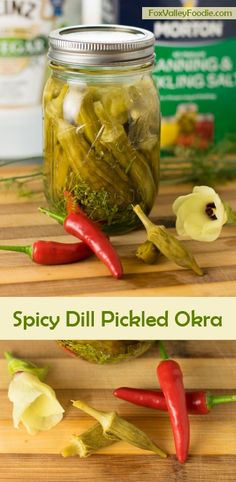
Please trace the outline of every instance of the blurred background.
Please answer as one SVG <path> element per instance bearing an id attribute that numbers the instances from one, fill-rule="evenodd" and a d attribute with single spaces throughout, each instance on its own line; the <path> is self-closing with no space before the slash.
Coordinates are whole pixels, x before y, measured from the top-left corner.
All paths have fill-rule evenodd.
<path id="1" fill-rule="evenodd" d="M 101 0 L 94 1 L 88 0 L 35 0 L 31 2 L 24 2 L 7 0 L 6 2 L 0 1 L 0 126 L 1 138 L 0 159 L 23 159 L 29 157 L 42 157 L 42 109 L 41 104 L 43 88 L 48 75 L 47 62 L 47 36 L 52 29 L 68 25 L 86 23 L 101 23 Z"/>

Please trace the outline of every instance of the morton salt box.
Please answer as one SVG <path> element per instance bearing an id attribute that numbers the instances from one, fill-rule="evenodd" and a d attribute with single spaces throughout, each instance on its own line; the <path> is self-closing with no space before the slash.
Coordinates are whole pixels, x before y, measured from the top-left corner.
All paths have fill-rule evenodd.
<path id="1" fill-rule="evenodd" d="M 154 78 L 160 90 L 162 117 L 161 148 L 168 151 L 174 150 L 177 146 L 192 147 L 203 149 L 207 148 L 213 143 L 217 143 L 223 139 L 229 134 L 236 132 L 235 112 L 236 100 L 236 21 L 225 17 L 218 17 L 211 20 L 205 19 L 187 20 L 173 20 L 161 18 L 149 20 L 142 20 L 142 7 L 160 7 L 164 9 L 171 7 L 236 7 L 235 0 L 174 0 L 137 0 L 133 1 L 121 0 L 102 0 L 102 23 L 117 23 L 141 27 L 153 31 L 156 39 L 155 51 L 156 55 L 156 65 L 154 73 Z"/>

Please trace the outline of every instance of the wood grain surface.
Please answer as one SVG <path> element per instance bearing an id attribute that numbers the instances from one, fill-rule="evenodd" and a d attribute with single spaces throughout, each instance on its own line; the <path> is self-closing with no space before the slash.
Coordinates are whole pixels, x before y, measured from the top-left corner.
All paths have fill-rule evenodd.
<path id="1" fill-rule="evenodd" d="M 98 366 L 70 357 L 54 342 L 48 341 L 39 342 L 0 341 L 0 482 L 172 482 L 236 482 L 236 408 L 234 404 L 216 407 L 208 416 L 191 416 L 191 441 L 190 456 L 184 467 L 176 461 L 171 430 L 168 415 L 137 407 L 115 399 L 112 394 L 113 389 L 120 385 L 125 385 L 156 388 L 155 368 L 159 358 L 158 348 L 154 347 L 142 358 L 113 366 Z M 164 259 L 154 266 L 146 266 L 137 261 L 134 255 L 137 246 L 146 238 L 143 230 L 112 239 L 124 263 L 125 273 L 124 279 L 119 281 L 113 280 L 103 265 L 94 258 L 79 264 L 68 266 L 43 267 L 35 265 L 23 254 L 0 252 L 0 296 L 47 296 L 56 295 L 87 296 L 92 295 L 131 296 L 236 296 L 236 229 L 226 225 L 220 238 L 214 243 L 185 242 L 205 271 L 205 276 L 200 278 Z M 11 414 L 12 407 L 7 397 L 9 380 L 3 355 L 5 350 L 12 350 L 15 354 L 29 359 L 41 365 L 47 364 L 51 367 L 47 380 L 57 391 L 58 398 L 66 410 L 65 419 L 51 431 L 32 437 L 28 436 L 22 427 L 18 430 L 13 429 Z M 91 425 L 92 419 L 71 406 L 70 400 L 80 398 L 102 409 L 116 409 L 119 413 L 145 430 L 169 455 L 166 460 L 123 443 L 119 443 L 85 460 L 76 457 L 64 459 L 58 454 L 74 432 L 79 433 Z M 183 370 L 186 389 L 204 388 L 216 393 L 236 393 L 236 342 L 196 341 L 180 342 L 165 343 L 170 354 L 180 361 Z M 31 244 L 35 239 L 74 240 L 64 233 L 63 228 L 38 212 L 37 207 L 45 203 L 40 182 L 36 181 L 32 185 L 34 193 L 31 198 L 19 197 L 13 189 L 0 187 L 0 244 Z M 177 195 L 190 192 L 192 186 L 162 186 L 151 219 L 169 227 L 174 234 L 174 218 L 170 207 Z M 236 211 L 236 183 L 230 183 L 217 189 L 224 199 L 229 202 Z M 32 172 L 32 166 L 17 167 L 1 168 L 2 175 L 7 176 Z"/>
<path id="2" fill-rule="evenodd" d="M 228 482 L 236 480 L 236 404 L 215 407 L 208 416 L 191 416 L 191 435 L 190 456 L 184 467 L 177 463 L 174 453 L 173 439 L 168 415 L 126 403 L 113 397 L 112 390 L 120 385 L 158 388 L 154 371 L 159 359 L 158 346 L 154 346 L 147 354 L 138 359 L 114 366 L 102 366 L 92 365 L 82 360 L 71 358 L 54 342 L 37 341 L 31 342 L 1 341 L 0 346 L 0 481 L 59 482 L 90 481 L 107 482 L 147 482 L 151 480 L 161 482 Z M 12 350 L 19 356 L 27 357 L 41 366 L 47 364 L 51 367 L 47 380 L 49 384 L 55 388 L 59 399 L 66 411 L 63 421 L 52 430 L 30 437 L 23 428 L 16 430 L 12 427 L 11 411 L 12 407 L 7 397 L 7 389 L 9 380 L 3 355 L 4 350 Z M 102 410 L 117 410 L 120 414 L 147 432 L 169 455 L 167 459 L 162 461 L 159 457 L 122 442 L 116 444 L 85 460 L 77 458 L 64 459 L 59 455 L 60 451 L 69 441 L 73 433 L 80 433 L 92 425 L 94 420 L 71 405 L 71 399 L 81 399 Z M 168 342 L 166 345 L 171 355 L 177 358 L 183 369 L 186 389 L 206 388 L 215 393 L 236 393 L 236 343 L 214 341 L 192 342 Z"/>
<path id="3" fill-rule="evenodd" d="M 225 226 L 219 239 L 213 243 L 202 243 L 191 241 L 185 241 L 186 245 L 195 255 L 198 262 L 205 272 L 204 277 L 198 277 L 189 270 L 183 269 L 163 257 L 157 265 L 146 265 L 136 259 L 135 254 L 137 246 L 147 238 L 143 229 L 126 235 L 113 238 L 112 240 L 122 259 L 125 274 L 123 279 L 119 281 L 112 279 L 106 267 L 94 257 L 82 262 L 71 265 L 46 267 L 33 264 L 25 254 L 0 252 L 0 296 L 36 296 L 70 295 L 75 296 L 103 295 L 112 296 L 162 296 L 234 296 L 236 292 L 236 230 L 234 226 Z M 0 183 L 0 239 L 2 244 L 29 244 L 38 239 L 51 239 L 59 241 L 73 241 L 56 222 L 39 213 L 37 207 L 45 203 L 40 182 L 36 181 L 32 185 L 34 195 L 30 197 L 20 197 L 11 186 L 7 190 Z M 171 208 L 172 203 L 178 195 L 191 192 L 191 186 L 186 185 L 162 186 L 151 216 L 154 221 L 171 227 L 171 232 L 174 233 L 174 218 Z M 217 189 L 224 200 L 228 201 L 236 212 L 236 183 L 230 183 Z M 32 172 L 34 166 L 23 166 L 13 167 L 1 168 L 2 177 Z"/>

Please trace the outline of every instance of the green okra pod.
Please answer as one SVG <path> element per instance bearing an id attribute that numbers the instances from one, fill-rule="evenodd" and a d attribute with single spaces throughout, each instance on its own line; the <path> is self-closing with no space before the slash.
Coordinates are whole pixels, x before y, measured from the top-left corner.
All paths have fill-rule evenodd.
<path id="1" fill-rule="evenodd" d="M 144 213 L 139 205 L 135 205 L 137 206 L 133 207 L 134 211 L 142 222 L 147 232 L 148 240 L 152 242 L 161 252 L 165 256 L 169 259 L 173 261 L 178 265 L 187 268 L 192 269 L 197 275 L 201 276 L 203 275 L 203 271 L 198 265 L 194 257 L 179 240 L 169 233 L 164 226 L 158 226 L 152 223 L 149 219 Z"/>
<path id="2" fill-rule="evenodd" d="M 76 124 L 81 127 L 82 131 L 86 138 L 87 142 L 94 146 L 94 144 L 98 142 L 102 132 L 101 129 L 101 125 L 94 111 L 93 104 L 93 98 L 90 92 L 86 91 L 83 95 L 75 120 Z"/>
<path id="3" fill-rule="evenodd" d="M 104 129 L 101 137 L 101 141 L 112 153 L 136 187 L 138 195 L 145 205 L 147 210 L 150 210 L 153 204 L 156 194 L 156 188 L 151 171 L 147 163 L 141 154 L 136 151 L 130 144 L 124 129 L 122 125 L 118 124 L 113 124 L 108 120 L 102 104 L 99 101 L 94 104 L 95 108 L 95 111 L 102 122 L 104 122 Z"/>
<path id="4" fill-rule="evenodd" d="M 44 124 L 44 156 L 45 160 L 44 165 L 44 172 L 46 180 L 46 184 L 53 200 L 54 191 L 54 187 L 52 185 L 54 181 L 54 168 L 57 161 L 58 150 L 57 133 L 57 118 L 62 117 L 63 115 L 63 104 L 65 96 L 68 90 L 68 86 L 64 85 L 61 89 L 59 95 L 46 104 L 45 103 L 44 114 L 45 119 Z"/>
<path id="5" fill-rule="evenodd" d="M 160 257 L 160 251 L 151 241 L 147 240 L 139 246 L 136 251 L 136 257 L 144 262 L 144 263 L 149 264 L 155 264 L 158 260 Z"/>
<path id="6" fill-rule="evenodd" d="M 68 457 L 77 455 L 81 458 L 85 458 L 91 455 L 101 449 L 109 446 L 120 440 L 115 437 L 113 438 L 108 438 L 104 435 L 102 426 L 98 422 L 86 431 L 79 435 L 75 435 L 73 436 L 70 444 L 63 449 L 61 453 L 63 457 Z"/>
<path id="7" fill-rule="evenodd" d="M 160 457 L 165 458 L 166 454 L 141 430 L 121 417 L 118 416 L 116 412 L 106 412 L 97 410 L 80 400 L 76 400 L 78 401 L 73 401 L 73 406 L 77 407 L 93 417 L 100 423 L 103 429 L 104 436 L 113 441 L 114 437 L 129 443 L 145 450 L 149 450 L 159 455 Z"/>
<path id="8" fill-rule="evenodd" d="M 55 146 L 54 164 L 53 179 L 52 186 L 53 184 L 54 193 L 54 197 L 60 200 L 60 196 L 62 193 L 64 197 L 64 192 L 66 189 L 67 181 L 67 177 L 69 173 L 69 163 L 67 159 L 63 149 L 60 143 L 58 141 Z"/>
<path id="9" fill-rule="evenodd" d="M 145 212 L 149 212 L 153 205 L 157 191 L 159 173 L 158 164 L 159 146 L 158 142 L 159 128 L 159 112 L 155 89 L 152 81 L 146 73 L 134 72 L 133 77 L 123 76 L 115 81 L 98 75 L 96 83 L 88 77 L 87 81 L 75 82 L 70 78 L 64 79 L 58 75 L 65 69 L 55 67 L 55 72 L 52 78 L 48 81 L 44 96 L 45 138 L 45 156 L 44 171 L 46 192 L 49 200 L 58 211 L 65 210 L 64 190 L 70 192 L 76 201 L 92 219 L 104 222 L 104 229 L 110 232 L 122 232 L 133 229 L 139 224 L 132 208 L 132 204 L 140 203 Z"/>
<path id="10" fill-rule="evenodd" d="M 45 110 L 45 114 L 51 116 L 56 120 L 57 116 L 63 118 L 63 106 L 65 97 L 68 91 L 69 87 L 68 85 L 63 85 L 60 92 L 58 96 L 54 98 L 46 105 Z"/>
<path id="11" fill-rule="evenodd" d="M 86 181 L 91 188 L 95 190 L 104 189 L 113 194 L 117 204 L 126 203 L 130 203 L 132 199 L 132 193 L 125 182 L 121 178 L 117 179 L 116 172 L 110 169 L 107 169 L 106 164 L 99 158 L 98 158 L 85 139 L 80 129 L 71 125 L 65 121 L 58 119 L 58 139 L 64 150 L 72 169 L 80 179 Z"/>
<path id="12" fill-rule="evenodd" d="M 116 85 L 106 89 L 105 93 L 101 98 L 102 103 L 105 111 L 114 123 L 125 124 L 129 119 L 129 102 L 128 93 L 126 88 L 122 86 L 122 87 Z"/>
<path id="13" fill-rule="evenodd" d="M 43 98 L 43 104 L 46 105 L 53 99 L 57 97 L 60 93 L 61 90 L 63 86 L 63 82 L 53 77 L 49 77 L 46 84 L 44 91 Z"/>
<path id="14" fill-rule="evenodd" d="M 88 89 L 86 93 L 82 96 L 82 100 L 77 113 L 75 120 L 76 124 L 80 127 L 81 131 L 89 144 L 91 145 L 91 149 L 95 150 L 96 157 L 100 159 L 107 163 L 107 167 L 108 169 L 112 168 L 117 175 L 117 183 L 120 177 L 124 182 L 128 182 L 128 179 L 124 172 L 120 169 L 119 165 L 114 158 L 111 152 L 109 152 L 101 142 L 101 138 L 103 130 L 103 126 L 96 115 L 94 110 L 93 97 L 91 93 L 91 89 Z"/>

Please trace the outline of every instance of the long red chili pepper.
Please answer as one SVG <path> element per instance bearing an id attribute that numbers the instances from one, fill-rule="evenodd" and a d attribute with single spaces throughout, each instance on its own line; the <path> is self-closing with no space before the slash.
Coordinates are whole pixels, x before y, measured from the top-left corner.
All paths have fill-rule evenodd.
<path id="1" fill-rule="evenodd" d="M 184 385 L 183 384 L 183 377 L 181 369 L 179 365 L 176 361 L 169 359 L 161 343 L 161 352 L 164 359 L 157 367 L 157 376 L 166 401 L 167 408 L 169 413 L 174 439 L 176 451 L 176 455 L 180 463 L 184 463 L 186 460 L 188 455 L 190 436 L 190 427 L 187 409 Z"/>
<path id="2" fill-rule="evenodd" d="M 93 253 L 87 244 L 82 242 L 74 243 L 63 243 L 52 241 L 46 241 L 40 240 L 33 243 L 33 245 L 23 246 L 0 246 L 0 250 L 5 250 L 9 251 L 22 252 L 26 254 L 36 263 L 44 265 L 57 265 L 73 263 L 87 258 L 93 254 Z"/>
<path id="3" fill-rule="evenodd" d="M 119 257 L 117 253 L 107 237 L 101 230 L 98 225 L 88 218 L 84 213 L 80 212 L 75 213 L 73 212 L 69 214 L 64 218 L 61 216 L 44 208 L 40 208 L 40 211 L 46 214 L 50 217 L 56 220 L 61 224 L 63 224 L 66 231 L 70 234 L 80 239 L 85 242 L 101 261 L 107 266 L 111 273 L 116 278 L 121 278 L 123 273 L 122 265 Z"/>
<path id="4" fill-rule="evenodd" d="M 161 411 L 168 411 L 166 400 L 162 391 L 158 390 L 149 390 L 126 387 L 118 387 L 113 393 L 113 395 L 120 399 L 124 400 L 137 405 Z M 225 403 L 236 402 L 236 395 L 214 395 L 202 390 L 185 392 L 187 408 L 189 414 L 201 415 L 208 414 L 214 406 Z"/>

